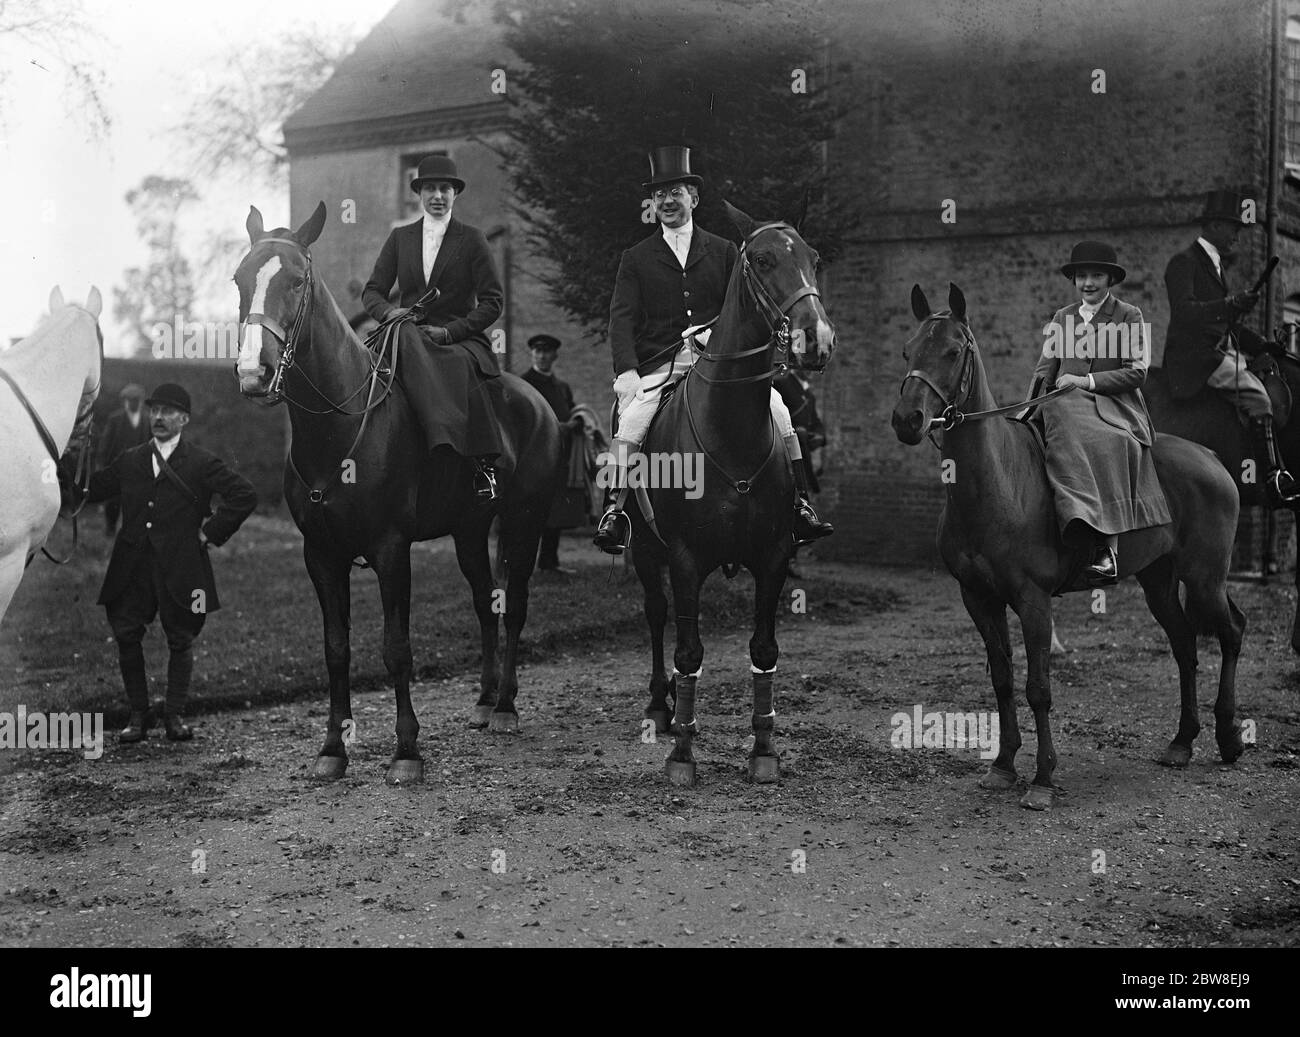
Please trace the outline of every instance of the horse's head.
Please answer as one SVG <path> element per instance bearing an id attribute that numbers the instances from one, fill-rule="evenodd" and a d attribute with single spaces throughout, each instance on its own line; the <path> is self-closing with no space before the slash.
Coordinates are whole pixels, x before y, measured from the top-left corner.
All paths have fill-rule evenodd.
<path id="1" fill-rule="evenodd" d="M 268 232 L 263 229 L 263 219 L 256 207 L 251 207 L 246 226 L 252 247 L 235 271 L 234 280 L 239 290 L 240 353 L 236 368 L 242 395 L 279 401 L 282 372 L 292 365 L 294 352 L 305 335 L 313 283 L 311 258 L 308 249 L 320 234 L 327 215 L 322 201 L 313 213 L 295 232 L 281 227 Z"/>
<path id="2" fill-rule="evenodd" d="M 921 325 L 904 347 L 904 359 L 909 362 L 909 370 L 900 389 L 900 398 L 892 414 L 891 423 L 900 441 L 911 446 L 919 443 L 934 418 L 965 403 L 971 387 L 974 339 L 966 322 L 966 301 L 959 287 L 950 283 L 948 311 L 933 312 L 919 284 L 912 287 L 911 302 L 914 315 Z"/>
<path id="3" fill-rule="evenodd" d="M 743 237 L 740 253 L 742 276 L 753 296 L 758 310 L 781 346 L 788 340 L 788 364 L 793 367 L 822 371 L 834 351 L 835 335 L 821 301 L 816 281 L 818 255 L 800 236 L 796 226 L 779 221 L 760 224 L 730 203 L 723 202 L 731 219 Z"/>

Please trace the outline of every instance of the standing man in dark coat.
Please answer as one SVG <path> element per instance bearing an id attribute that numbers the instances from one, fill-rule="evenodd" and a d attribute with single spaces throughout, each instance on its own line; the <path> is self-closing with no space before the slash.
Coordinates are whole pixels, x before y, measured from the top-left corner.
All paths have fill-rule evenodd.
<path id="1" fill-rule="evenodd" d="M 1259 302 L 1258 291 L 1230 291 L 1227 267 L 1234 257 L 1234 245 L 1243 226 L 1244 196 L 1233 191 L 1210 190 L 1199 220 L 1202 232 L 1196 241 L 1171 259 L 1164 274 L 1171 314 L 1163 360 L 1173 398 L 1189 399 L 1207 385 L 1232 400 L 1251 430 L 1258 465 L 1267 471 L 1266 488 L 1273 507 L 1300 503 L 1300 489 L 1282 463 L 1276 444 L 1271 401 L 1261 380 L 1246 368 L 1242 353 L 1251 358 L 1265 351 L 1281 353 L 1284 348 L 1238 323 Z"/>
<path id="2" fill-rule="evenodd" d="M 482 379 L 496 377 L 501 372 L 485 331 L 502 313 L 503 292 L 486 239 L 480 230 L 461 222 L 451 215 L 456 199 L 467 188 L 453 161 L 443 154 L 424 158 L 409 186 L 421 197 L 422 219 L 394 229 L 385 242 L 361 297 L 365 309 L 380 323 L 414 311 L 418 335 L 404 333 L 397 371 L 431 451 L 445 445 L 476 462 L 475 488 L 481 498 L 497 497 L 494 462 L 503 450 L 497 422 L 482 387 Z M 399 305 L 393 305 L 388 298 L 395 283 L 400 287 Z"/>
<path id="3" fill-rule="evenodd" d="M 204 625 L 206 615 L 220 608 L 207 548 L 224 544 L 254 509 L 258 500 L 252 485 L 207 451 L 181 440 L 181 432 L 189 419 L 192 401 L 184 388 L 171 383 L 160 385 L 147 401 L 153 439 L 120 454 L 108 467 L 95 472 L 90 481 L 88 502 L 122 497 L 122 527 L 116 539 L 98 603 L 104 605 L 118 647 L 120 667 L 132 715 L 119 740 L 130 743 L 143 739 L 154 719 L 149 706 L 142 640 L 155 615 L 159 616 L 169 648 L 168 678 L 164 722 L 169 740 L 189 740 L 193 731 L 182 721 L 193 667 L 192 644 Z M 221 507 L 212 515 L 210 505 L 213 494 L 221 496 Z"/>
<path id="4" fill-rule="evenodd" d="M 150 437 L 150 424 L 143 412 L 144 388 L 132 382 L 120 391 L 122 409 L 113 413 L 108 419 L 100 443 L 96 460 L 98 468 L 107 467 L 122 451 L 146 442 Z M 110 537 L 115 533 L 120 512 L 120 501 L 116 498 L 104 501 L 105 533 Z"/>
<path id="5" fill-rule="evenodd" d="M 554 374 L 554 366 L 561 343 L 558 338 L 545 334 L 531 336 L 528 342 L 532 357 L 532 366 L 521 377 L 536 389 L 551 407 L 561 426 L 565 445 L 560 455 L 566 483 L 572 437 L 580 432 L 582 420 L 573 416 L 575 402 L 570 385 Z M 559 531 L 580 525 L 586 509 L 585 504 L 576 510 L 569 507 L 567 486 L 557 496 L 540 543 L 537 565 L 540 571 L 566 575 L 574 571 L 561 568 L 558 557 Z"/>
<path id="6" fill-rule="evenodd" d="M 650 155 L 651 178 L 643 184 L 660 223 L 654 232 L 622 254 L 610 306 L 609 337 L 616 376 L 613 387 L 618 403 L 618 425 L 613 444 L 610 486 L 614 489 L 614 501 L 601 518 L 592 543 L 608 554 L 621 554 L 629 542 L 630 525 L 619 503 L 628 484 L 629 458 L 639 451 L 665 387 L 683 377 L 696 358 L 683 336 L 687 329 L 707 324 L 719 316 L 739 249 L 729 241 L 694 225 L 693 216 L 704 179 L 690 171 L 690 148 L 678 146 L 657 147 Z M 831 525 L 820 520 L 809 502 L 805 461 L 788 412 L 777 391 L 771 390 L 770 411 L 790 455 L 798 494 L 795 505 L 794 535 L 801 544 L 834 532 Z M 701 346 L 707 342 L 712 330 L 706 329 L 696 336 Z"/>

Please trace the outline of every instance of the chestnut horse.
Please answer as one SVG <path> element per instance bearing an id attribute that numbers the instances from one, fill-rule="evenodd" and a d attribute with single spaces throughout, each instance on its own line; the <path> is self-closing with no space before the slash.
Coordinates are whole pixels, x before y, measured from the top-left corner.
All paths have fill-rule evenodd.
<path id="1" fill-rule="evenodd" d="M 349 672 L 350 574 L 354 559 L 362 556 L 377 573 L 384 614 L 384 662 L 395 687 L 397 748 L 385 779 L 392 785 L 423 780 L 423 761 L 418 748 L 419 725 L 409 699 L 413 664 L 409 640 L 411 543 L 451 535 L 480 625 L 483 657 L 475 724 L 504 734 L 518 730 L 516 653 L 527 610 L 529 580 L 555 489 L 560 453 L 560 429 L 549 406 L 533 388 L 509 373 L 486 382 L 507 448 L 498 461 L 498 500 L 478 501 L 472 488 L 472 461 L 443 449 L 429 457 L 409 403 L 395 381 L 401 351 L 382 362 L 355 336 L 323 281 L 315 274 L 308 249 L 323 229 L 326 210 L 323 202 L 295 233 L 285 228 L 264 232 L 261 214 L 253 207 L 246 224 L 252 246 L 234 274 L 240 295 L 241 353 L 237 369 L 244 396 L 290 404 L 291 441 L 284 477 L 285 498 L 304 539 L 304 559 L 321 607 L 331 704 L 326 738 L 315 763 L 315 778 L 342 778 L 347 766 L 343 722 L 351 720 Z M 506 643 L 497 674 L 498 624 L 487 531 L 499 514 L 507 575 L 505 614 Z"/>
<path id="2" fill-rule="evenodd" d="M 934 423 L 943 426 L 942 458 L 953 465 L 939 532 L 939 547 L 945 563 L 961 585 L 962 598 L 985 643 L 1000 719 L 1000 751 L 980 785 L 986 789 L 1007 790 L 1018 783 L 1013 761 L 1021 743 L 1014 698 L 1012 659 L 1006 611 L 1009 605 L 1021 620 L 1028 662 L 1026 694 L 1038 730 L 1037 771 L 1020 804 L 1030 809 L 1049 809 L 1059 789 L 1052 782 L 1057 760 L 1050 725 L 1051 597 L 1074 569 L 1073 552 L 1062 543 L 1042 448 L 1034 429 L 1024 423 L 980 414 L 999 409 L 991 393 L 960 288 L 950 284 L 949 310 L 934 313 L 919 286 L 912 287 L 912 309 L 921 326 L 906 345 L 911 364 L 892 415 L 892 426 L 903 444 L 918 445 Z M 1235 674 L 1246 617 L 1227 595 L 1226 583 L 1240 505 L 1232 481 L 1210 450 L 1174 436 L 1159 435 L 1151 450 L 1173 519 L 1172 523 L 1121 534 L 1118 553 L 1120 576 L 1137 575 L 1151 611 L 1168 636 L 1180 673 L 1181 710 L 1178 731 L 1159 762 L 1168 766 L 1187 766 L 1199 728 L 1196 688 L 1197 642 L 1179 599 L 1179 582 L 1186 586 L 1189 600 L 1217 633 L 1222 655 L 1215 712 L 1217 741 L 1222 759 L 1230 764 L 1243 752 L 1235 715 Z"/>
<path id="3" fill-rule="evenodd" d="M 641 450 L 654 471 L 671 467 L 654 461 L 699 459 L 700 492 L 685 492 L 681 485 L 647 489 L 656 527 L 653 531 L 638 507 L 629 508 L 634 540 L 633 562 L 645 592 L 645 611 L 652 638 L 653 668 L 646 717 L 654 720 L 658 731 L 672 730 L 677 740 L 664 769 L 673 784 L 694 785 L 696 769 L 691 746 L 698 731 L 694 701 L 704 653 L 699 633 L 700 590 L 706 578 L 720 566 L 729 577 L 743 564 L 755 578 L 754 621 L 750 649 L 753 690 L 753 747 L 748 760 L 748 777 L 761 784 L 779 781 L 779 760 L 774 741 L 773 677 L 779 653 L 775 635 L 776 614 L 793 545 L 792 527 L 795 489 L 788 454 L 770 419 L 769 399 L 777 362 L 822 371 L 834 350 L 834 334 L 816 287 L 817 256 L 789 223 L 759 223 L 727 203 L 728 212 L 744 240 L 707 346 L 652 424 Z M 677 639 L 672 682 L 664 672 L 663 635 L 668 610 L 661 574 L 668 568 L 674 601 Z M 667 695 L 673 692 L 676 707 L 670 723 Z"/>

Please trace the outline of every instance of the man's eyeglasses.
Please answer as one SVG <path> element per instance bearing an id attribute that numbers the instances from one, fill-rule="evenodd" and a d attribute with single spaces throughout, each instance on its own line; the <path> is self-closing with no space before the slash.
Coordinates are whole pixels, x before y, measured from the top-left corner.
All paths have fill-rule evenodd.
<path id="1" fill-rule="evenodd" d="M 680 202 L 685 200 L 689 195 L 689 190 L 683 185 L 679 185 L 669 189 L 656 189 L 652 195 L 652 200 L 656 203 L 660 203 L 670 198 Z"/>

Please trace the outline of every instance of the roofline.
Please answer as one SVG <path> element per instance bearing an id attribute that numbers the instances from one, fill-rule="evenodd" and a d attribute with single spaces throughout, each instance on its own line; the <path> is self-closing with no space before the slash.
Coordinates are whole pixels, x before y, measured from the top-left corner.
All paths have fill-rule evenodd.
<path id="1" fill-rule="evenodd" d="M 404 143 L 507 129 L 510 123 L 506 106 L 497 99 L 473 105 L 387 117 L 297 128 L 284 130 L 285 145 L 290 158 L 322 153 L 397 145 Z"/>

